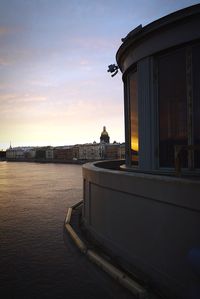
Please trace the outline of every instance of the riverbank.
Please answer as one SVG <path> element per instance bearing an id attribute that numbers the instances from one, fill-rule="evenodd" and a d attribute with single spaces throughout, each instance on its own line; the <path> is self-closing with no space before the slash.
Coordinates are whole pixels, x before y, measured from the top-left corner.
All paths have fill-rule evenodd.
<path id="1" fill-rule="evenodd" d="M 65 164 L 75 164 L 82 165 L 88 162 L 92 162 L 91 161 L 85 160 L 69 160 L 53 159 L 3 159 L 5 160 L 0 160 L 0 161 L 13 162 L 23 162 L 40 163 L 48 163 Z"/>

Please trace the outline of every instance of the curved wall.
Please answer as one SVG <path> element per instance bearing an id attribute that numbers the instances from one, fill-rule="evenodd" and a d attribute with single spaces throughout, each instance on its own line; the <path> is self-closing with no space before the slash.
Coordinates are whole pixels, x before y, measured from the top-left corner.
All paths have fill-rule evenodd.
<path id="1" fill-rule="evenodd" d="M 123 266 L 137 275 L 139 279 L 154 287 L 162 293 L 166 295 L 170 298 L 199 298 L 200 294 L 199 282 L 200 274 L 200 265 L 198 269 L 200 250 L 200 242 L 198 229 L 200 226 L 200 207 L 199 203 L 200 183 L 196 180 L 182 179 L 171 177 L 137 173 L 100 168 L 98 163 L 88 163 L 83 166 L 84 190 L 84 197 L 83 218 L 85 226 L 92 236 L 114 255 Z M 110 168 L 110 162 L 107 162 L 108 168 Z"/>
<path id="2" fill-rule="evenodd" d="M 199 77 L 200 61 L 199 57 L 200 41 L 200 5 L 196 5 L 176 12 L 158 20 L 144 27 L 137 28 L 128 34 L 117 53 L 117 62 L 123 74 L 124 86 L 125 124 L 126 154 L 126 165 L 129 167 L 137 168 L 145 172 L 154 171 L 160 172 L 164 169 L 175 173 L 176 166 L 180 164 L 180 172 L 187 172 L 191 173 L 200 169 L 200 152 L 199 148 L 200 140 L 199 120 L 200 106 L 199 95 L 200 91 L 199 86 Z M 179 151 L 179 161 L 177 158 L 177 146 L 186 146 Z"/>
<path id="3" fill-rule="evenodd" d="M 188 167 L 189 171 L 183 173 L 189 177 L 176 177 L 164 175 L 160 163 L 159 157 L 161 152 L 159 131 L 161 127 L 159 124 L 160 100 L 158 93 L 160 81 L 158 63 L 158 57 L 162 51 L 170 52 L 185 47 L 187 64 L 185 68 L 187 80 L 185 85 L 181 83 L 177 86 L 186 86 L 187 94 L 186 108 L 188 119 L 193 120 L 192 105 L 199 101 L 198 91 L 193 98 L 191 92 L 199 89 L 193 86 L 192 59 L 192 45 L 200 42 L 200 4 L 174 13 L 128 34 L 124 42 L 117 52 L 117 62 L 124 76 L 125 96 L 126 166 L 133 170 L 119 170 L 119 162 L 90 163 L 83 166 L 84 192 L 83 220 L 86 228 L 97 241 L 113 254 L 116 260 L 146 284 L 162 293 L 164 298 L 181 299 L 200 299 L 200 240 L 199 236 L 200 222 L 200 183 L 199 178 L 190 176 L 199 174 L 199 169 Z M 139 145 L 138 166 L 132 163 L 131 156 L 131 131 L 132 127 L 130 110 L 135 98 L 134 90 L 137 90 L 138 104 L 138 135 Z M 193 145 L 191 139 L 193 128 L 192 121 L 188 127 L 188 145 Z M 132 84 L 129 75 L 137 71 L 137 84 Z M 175 173 L 172 166 L 169 170 L 167 164 L 166 173 Z M 177 102 L 181 107 L 182 103 L 178 98 Z M 194 128 L 198 126 L 194 121 Z"/>
<path id="4" fill-rule="evenodd" d="M 140 30 L 134 34 L 130 33 L 130 37 L 127 36 L 124 42 L 119 49 L 116 55 L 116 59 L 121 70 L 124 75 L 128 68 L 140 60 L 146 57 L 153 55 L 158 52 L 196 40 L 200 38 L 200 32 L 198 29 L 200 26 L 200 4 L 193 6 L 171 14 L 156 21 L 151 23 Z"/>

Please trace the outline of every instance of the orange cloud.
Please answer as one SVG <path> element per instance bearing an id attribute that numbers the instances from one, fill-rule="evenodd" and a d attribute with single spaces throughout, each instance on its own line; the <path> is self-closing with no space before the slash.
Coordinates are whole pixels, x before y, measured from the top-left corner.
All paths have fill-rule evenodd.
<path id="1" fill-rule="evenodd" d="M 22 29 L 18 27 L 12 27 L 0 26 L 0 36 L 2 36 L 17 32 L 21 31 Z"/>
<path id="2" fill-rule="evenodd" d="M 10 29 L 12 28 L 6 27 L 1 26 L 0 29 L 0 36 L 3 35 L 5 35 L 13 31 Z"/>
<path id="3" fill-rule="evenodd" d="M 8 62 L 8 59 L 1 57 L 0 58 L 0 66 L 6 66 L 11 64 L 9 60 Z"/>

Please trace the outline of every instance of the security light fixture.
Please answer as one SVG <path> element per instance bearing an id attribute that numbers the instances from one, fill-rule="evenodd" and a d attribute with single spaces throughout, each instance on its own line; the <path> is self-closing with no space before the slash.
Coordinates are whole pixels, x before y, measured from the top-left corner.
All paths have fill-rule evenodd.
<path id="1" fill-rule="evenodd" d="M 114 73 L 110 76 L 113 77 L 118 73 L 118 71 L 119 67 L 117 65 L 113 64 L 112 64 L 108 66 L 108 68 L 107 72 Z"/>

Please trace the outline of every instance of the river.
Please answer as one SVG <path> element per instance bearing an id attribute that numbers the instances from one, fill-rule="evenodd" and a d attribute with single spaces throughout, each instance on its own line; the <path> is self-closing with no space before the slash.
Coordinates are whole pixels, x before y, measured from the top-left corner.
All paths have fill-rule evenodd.
<path id="1" fill-rule="evenodd" d="M 28 299 L 53 298 L 67 298 L 71 299 L 84 298 L 88 299 L 97 298 L 132 298 L 129 293 L 125 292 L 99 270 L 95 267 L 82 255 L 78 251 L 69 238 L 64 228 L 64 220 L 66 216 L 67 208 L 74 203 L 82 200 L 82 168 L 80 165 L 66 164 L 49 164 L 14 162 L 0 162 L 0 298 L 9 299 L 24 298 Z"/>

